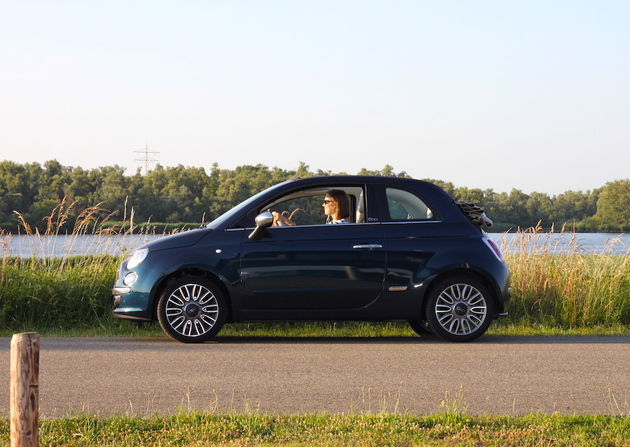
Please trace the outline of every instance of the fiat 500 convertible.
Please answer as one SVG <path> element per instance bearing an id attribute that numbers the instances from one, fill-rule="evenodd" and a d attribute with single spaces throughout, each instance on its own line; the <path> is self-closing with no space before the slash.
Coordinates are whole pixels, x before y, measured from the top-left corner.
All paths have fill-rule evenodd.
<path id="1" fill-rule="evenodd" d="M 256 194 L 216 219 L 206 227 L 162 238 L 143 245 L 122 263 L 113 289 L 115 317 L 137 320 L 157 320 L 166 334 L 178 341 L 190 343 L 203 342 L 216 335 L 226 322 L 285 320 L 322 320 L 407 321 L 418 334 L 434 334 L 448 340 L 459 342 L 474 340 L 486 331 L 493 319 L 507 315 L 505 308 L 509 293 L 509 273 L 498 249 L 482 229 L 492 224 L 481 208 L 470 203 L 458 202 L 434 184 L 418 180 L 382 177 L 336 176 L 289 180 Z"/>

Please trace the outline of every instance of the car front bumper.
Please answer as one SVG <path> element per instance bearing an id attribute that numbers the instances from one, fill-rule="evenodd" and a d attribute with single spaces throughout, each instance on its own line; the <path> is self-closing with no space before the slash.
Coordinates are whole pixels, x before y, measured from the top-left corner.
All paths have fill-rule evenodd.
<path id="1" fill-rule="evenodd" d="M 149 297 L 147 293 L 137 292 L 132 291 L 129 287 L 125 287 L 115 286 L 112 290 L 114 306 L 113 313 L 114 317 L 123 319 L 142 320 L 152 320 L 152 314 L 151 310 L 147 305 Z"/>

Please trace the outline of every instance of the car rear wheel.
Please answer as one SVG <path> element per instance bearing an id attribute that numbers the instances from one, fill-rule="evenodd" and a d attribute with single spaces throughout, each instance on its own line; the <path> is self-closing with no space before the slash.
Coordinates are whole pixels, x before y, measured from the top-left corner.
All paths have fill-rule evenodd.
<path id="1" fill-rule="evenodd" d="M 222 292 L 216 284 L 206 278 L 194 276 L 184 276 L 170 281 L 160 296 L 158 304 L 157 314 L 160 325 L 165 333 L 175 340 L 186 343 L 200 343 L 206 341 L 218 333 L 226 320 L 227 306 Z"/>
<path id="2" fill-rule="evenodd" d="M 475 277 L 464 275 L 459 275 L 442 280 L 432 288 L 427 301 L 426 315 L 432 331 L 439 336 L 447 340 L 457 342 L 465 342 L 473 340 L 484 334 L 491 322 L 494 314 L 494 299 L 484 284 Z"/>

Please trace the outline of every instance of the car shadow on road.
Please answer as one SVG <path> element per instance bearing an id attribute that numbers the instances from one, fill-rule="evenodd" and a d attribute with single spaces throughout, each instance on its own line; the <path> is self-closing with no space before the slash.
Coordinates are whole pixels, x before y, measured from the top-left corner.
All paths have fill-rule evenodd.
<path id="1" fill-rule="evenodd" d="M 367 345 L 430 345 L 441 344 L 453 346 L 463 346 L 459 343 L 452 343 L 433 336 L 351 337 L 276 337 L 254 336 L 219 336 L 212 340 L 201 344 L 184 344 L 177 342 L 166 336 L 146 337 L 41 337 L 42 350 L 134 350 L 144 350 L 165 349 L 169 351 L 173 349 L 206 349 L 213 346 L 246 345 L 294 345 L 321 344 L 342 345 L 346 344 Z M 562 344 L 573 345 L 586 344 L 590 345 L 603 344 L 625 344 L 630 345 L 630 336 L 519 336 L 485 335 L 474 341 L 463 345 L 471 347 L 489 345 L 532 344 Z M 10 338 L 0 338 L 0 351 L 9 351 Z"/>
<path id="2" fill-rule="evenodd" d="M 224 336 L 205 343 L 224 344 L 258 344 L 262 343 L 273 344 L 380 344 L 453 344 L 435 336 L 415 336 L 407 337 L 403 336 L 383 337 L 281 337 L 247 336 L 240 337 L 234 336 Z M 630 344 L 630 336 L 517 336 L 485 335 L 469 344 L 610 344 L 615 343 Z"/>

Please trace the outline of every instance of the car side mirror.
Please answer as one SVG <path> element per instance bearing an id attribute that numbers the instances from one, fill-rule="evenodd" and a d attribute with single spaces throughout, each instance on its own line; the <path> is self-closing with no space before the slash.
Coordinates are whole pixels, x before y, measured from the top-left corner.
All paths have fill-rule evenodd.
<path id="1" fill-rule="evenodd" d="M 272 213 L 268 211 L 264 211 L 255 217 L 256 228 L 249 234 L 248 238 L 251 240 L 255 240 L 259 238 L 262 234 L 266 228 L 270 227 L 273 223 L 274 218 Z"/>

